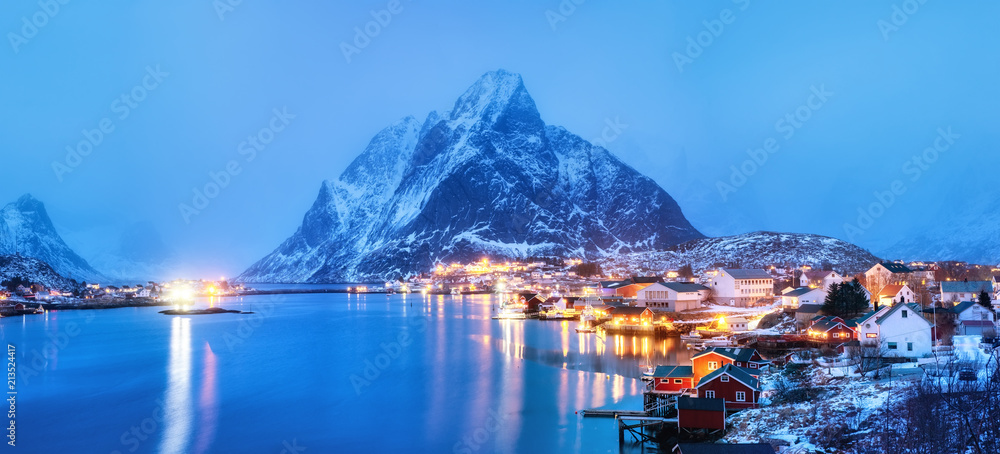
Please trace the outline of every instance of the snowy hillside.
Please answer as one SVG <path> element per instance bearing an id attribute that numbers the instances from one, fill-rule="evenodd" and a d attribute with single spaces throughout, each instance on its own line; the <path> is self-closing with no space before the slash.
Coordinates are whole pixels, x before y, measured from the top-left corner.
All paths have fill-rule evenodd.
<path id="1" fill-rule="evenodd" d="M 407 116 L 376 135 L 358 158 L 335 181 L 325 181 L 298 231 L 271 253 L 247 269 L 238 279 L 249 282 L 335 282 L 391 278 L 427 271 L 438 261 L 479 259 L 483 254 L 515 258 L 539 255 L 556 255 L 594 258 L 616 253 L 661 249 L 702 236 L 685 218 L 676 202 L 661 187 L 608 152 L 559 127 L 545 125 L 519 76 L 501 70 L 485 74 L 457 100 L 451 112 L 429 114 L 423 122 Z"/>
<path id="2" fill-rule="evenodd" d="M 85 260 L 75 253 L 62 239 L 53 226 L 42 203 L 26 193 L 16 201 L 5 206 L 0 211 L 0 254 L 13 254 L 18 251 L 22 256 L 34 257 L 47 263 L 60 274 L 78 280 L 99 280 L 103 277 Z"/>
<path id="3" fill-rule="evenodd" d="M 43 285 L 48 288 L 54 288 L 66 291 L 74 288 L 76 286 L 70 280 L 60 275 L 51 267 L 46 263 L 40 260 L 30 257 L 11 255 L 0 255 L 0 282 L 18 277 L 23 278 L 32 283 L 37 283 Z"/>
<path id="4" fill-rule="evenodd" d="M 636 263 L 649 264 L 650 269 L 677 269 L 689 263 L 695 270 L 715 267 L 718 263 L 728 267 L 743 268 L 762 268 L 773 264 L 794 266 L 805 265 L 821 268 L 825 263 L 840 273 L 850 275 L 865 271 L 881 259 L 853 244 L 837 239 L 818 235 L 768 232 L 754 232 L 741 235 L 693 240 L 671 247 L 667 251 L 631 254 L 627 259 Z"/>

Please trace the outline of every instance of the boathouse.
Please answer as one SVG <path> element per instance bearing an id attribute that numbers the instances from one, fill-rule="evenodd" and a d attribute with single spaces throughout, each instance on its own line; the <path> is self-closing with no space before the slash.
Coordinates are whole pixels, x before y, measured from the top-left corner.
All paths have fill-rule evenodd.
<path id="1" fill-rule="evenodd" d="M 681 431 L 708 430 L 712 431 L 725 429 L 726 408 L 724 399 L 720 398 L 697 398 L 681 396 L 677 398 L 678 422 L 678 429 Z"/>
<path id="2" fill-rule="evenodd" d="M 720 398 L 725 400 L 725 408 L 730 409 L 737 409 L 756 408 L 761 389 L 758 378 L 750 374 L 751 369 L 746 369 L 729 364 L 701 378 L 697 386 L 698 398 Z"/>
<path id="3" fill-rule="evenodd" d="M 692 366 L 682 366 L 668 365 L 666 366 L 657 366 L 652 375 L 652 392 L 668 394 L 680 394 L 695 388 Z"/>
<path id="4" fill-rule="evenodd" d="M 611 311 L 612 323 L 616 325 L 652 325 L 653 313 L 649 308 L 635 307 L 616 307 Z"/>

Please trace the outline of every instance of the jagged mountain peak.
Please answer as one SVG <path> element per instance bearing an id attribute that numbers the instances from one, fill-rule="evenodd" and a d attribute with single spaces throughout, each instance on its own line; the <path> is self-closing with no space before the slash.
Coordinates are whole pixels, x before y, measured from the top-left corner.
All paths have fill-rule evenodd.
<path id="1" fill-rule="evenodd" d="M 675 201 L 658 185 L 606 151 L 561 128 L 545 125 L 520 76 L 500 69 L 485 74 L 460 96 L 453 110 L 443 115 L 433 111 L 421 123 L 409 116 L 380 131 L 340 177 L 324 185 L 297 232 L 240 276 L 241 280 L 255 282 L 340 282 L 399 277 L 425 271 L 439 260 L 463 260 L 488 255 L 517 258 L 541 255 L 596 257 L 618 252 L 653 250 L 702 236 L 684 217 Z"/>
<path id="2" fill-rule="evenodd" d="M 480 127 L 494 129 L 501 132 L 515 132 L 526 127 L 538 130 L 544 126 L 534 101 L 525 87 L 520 75 L 501 69 L 485 73 L 459 97 L 449 115 L 451 121 L 461 123 L 477 122 Z"/>

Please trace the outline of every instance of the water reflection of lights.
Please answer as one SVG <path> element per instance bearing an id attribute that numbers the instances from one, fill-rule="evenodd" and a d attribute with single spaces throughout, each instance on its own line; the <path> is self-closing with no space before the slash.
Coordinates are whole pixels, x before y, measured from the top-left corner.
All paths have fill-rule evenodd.
<path id="1" fill-rule="evenodd" d="M 192 426 L 191 418 L 194 413 L 191 400 L 191 354 L 190 319 L 183 317 L 174 317 L 172 321 L 171 336 L 168 371 L 168 387 L 166 393 L 164 416 L 165 431 L 159 452 L 164 453 L 182 453 L 186 452 Z"/>
<path id="2" fill-rule="evenodd" d="M 194 452 L 198 454 L 209 452 L 211 444 L 214 439 L 218 412 L 218 406 L 216 378 L 216 356 L 211 350 L 209 345 L 206 341 L 204 351 L 203 377 L 199 400 L 199 410 L 200 420 L 198 425 L 199 433 L 197 443 Z"/>
<path id="3" fill-rule="evenodd" d="M 562 348 L 563 356 L 567 358 L 569 351 L 569 325 L 568 321 L 561 321 L 561 334 Z M 564 367 L 565 369 L 565 362 Z"/>

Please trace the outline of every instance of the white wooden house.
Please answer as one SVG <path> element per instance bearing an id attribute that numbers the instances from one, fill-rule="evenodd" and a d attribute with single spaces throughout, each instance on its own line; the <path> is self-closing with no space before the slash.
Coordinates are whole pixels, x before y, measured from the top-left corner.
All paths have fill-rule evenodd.
<path id="1" fill-rule="evenodd" d="M 932 346 L 931 329 L 932 325 L 923 316 L 919 305 L 912 303 L 905 303 L 892 306 L 882 306 L 876 311 L 869 312 L 857 320 L 857 329 L 860 343 L 869 344 L 881 344 L 884 353 L 888 356 L 894 356 L 914 358 L 930 356 Z"/>

